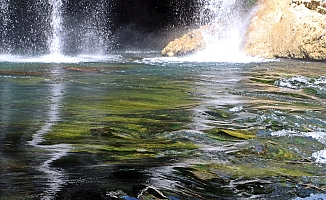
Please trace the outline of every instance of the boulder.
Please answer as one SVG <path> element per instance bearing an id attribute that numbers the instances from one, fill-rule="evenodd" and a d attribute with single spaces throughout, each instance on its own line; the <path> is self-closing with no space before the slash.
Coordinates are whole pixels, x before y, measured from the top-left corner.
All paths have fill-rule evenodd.
<path id="1" fill-rule="evenodd" d="M 309 59 L 318 60 L 326 60 L 326 20 L 325 9 L 326 5 L 324 0 L 261 0 L 256 12 L 252 19 L 247 32 L 245 40 L 244 49 L 249 55 L 267 58 L 275 58 L 279 57 L 284 58 Z"/>
<path id="2" fill-rule="evenodd" d="M 203 36 L 202 31 L 205 27 L 202 27 L 198 29 L 190 32 L 184 35 L 180 38 L 174 40 L 169 43 L 161 52 L 163 56 L 170 56 L 168 57 L 177 56 L 182 56 L 190 54 L 201 50 L 205 48 L 206 44 Z"/>

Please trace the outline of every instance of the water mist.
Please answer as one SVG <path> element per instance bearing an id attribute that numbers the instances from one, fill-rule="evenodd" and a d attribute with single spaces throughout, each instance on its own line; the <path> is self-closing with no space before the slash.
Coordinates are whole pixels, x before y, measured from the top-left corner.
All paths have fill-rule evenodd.
<path id="1" fill-rule="evenodd" d="M 238 61 L 242 62 L 248 59 L 241 51 L 241 44 L 249 22 L 250 14 L 245 12 L 244 6 L 242 4 L 244 3 L 237 0 L 201 0 L 200 3 L 201 6 L 200 11 L 200 25 L 207 27 L 203 33 L 207 46 L 205 50 L 197 55 L 201 59 L 208 60 L 232 62 L 233 61 L 238 62 Z"/>
<path id="2" fill-rule="evenodd" d="M 25 1 L 0 0 L 0 54 L 8 54 L 8 59 L 16 61 L 18 57 L 30 58 L 36 56 L 45 56 L 48 58 L 39 61 L 45 62 L 58 61 L 54 55 L 68 56 L 77 56 L 81 54 L 96 55 L 101 55 L 109 53 L 112 45 L 112 35 L 110 31 L 112 22 L 110 20 L 111 3 L 105 0 L 93 1 L 77 1 L 79 2 L 58 0 L 36 1 L 29 0 Z M 54 59 L 50 59 L 50 54 Z"/>
<path id="3" fill-rule="evenodd" d="M 10 0 L 1 0 L 0 3 L 0 23 L 2 24 L 0 27 L 0 34 L 1 32 L 0 39 L 0 53 L 4 51 L 4 52 L 8 52 L 10 51 L 9 44 L 7 44 L 7 40 L 6 39 L 8 36 L 8 24 L 10 20 L 9 15 L 9 6 Z"/>

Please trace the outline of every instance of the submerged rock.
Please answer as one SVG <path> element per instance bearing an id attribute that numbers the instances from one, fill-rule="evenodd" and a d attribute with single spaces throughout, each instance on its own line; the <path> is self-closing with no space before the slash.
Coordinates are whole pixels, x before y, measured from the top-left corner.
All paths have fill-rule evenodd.
<path id="1" fill-rule="evenodd" d="M 317 0 L 261 0 L 256 13 L 252 19 L 247 32 L 244 48 L 247 53 L 252 56 L 257 56 L 267 58 L 275 58 L 279 57 L 284 58 L 310 59 L 317 60 L 326 60 L 326 6 L 325 1 Z"/>
<path id="2" fill-rule="evenodd" d="M 202 27 L 198 29 L 190 32 L 182 36 L 182 37 L 170 42 L 161 52 L 163 56 L 167 56 L 171 57 L 176 56 L 181 56 L 193 53 L 201 50 L 205 48 L 206 45 L 202 32 L 205 28 L 206 27 Z"/>
<path id="3" fill-rule="evenodd" d="M 142 200 L 170 200 L 170 198 L 164 195 L 162 192 L 155 188 L 150 186 L 147 187 L 141 191 L 137 198 L 137 199 Z"/>

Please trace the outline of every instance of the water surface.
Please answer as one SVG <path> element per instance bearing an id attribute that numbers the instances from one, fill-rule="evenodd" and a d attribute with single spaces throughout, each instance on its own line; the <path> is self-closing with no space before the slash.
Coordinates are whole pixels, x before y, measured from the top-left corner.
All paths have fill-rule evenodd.
<path id="1" fill-rule="evenodd" d="M 157 52 L 141 52 L 127 51 L 104 57 L 52 57 L 30 58 L 1 55 L 0 62 L 0 157 L 0 199 L 90 199 L 128 199 L 158 197 L 158 191 L 171 199 L 241 199 L 248 198 L 285 199 L 304 198 L 314 194 L 326 193 L 325 179 L 326 147 L 326 67 L 324 63 L 283 60 L 266 61 L 254 59 L 234 60 L 197 60 L 193 58 L 161 58 Z"/>

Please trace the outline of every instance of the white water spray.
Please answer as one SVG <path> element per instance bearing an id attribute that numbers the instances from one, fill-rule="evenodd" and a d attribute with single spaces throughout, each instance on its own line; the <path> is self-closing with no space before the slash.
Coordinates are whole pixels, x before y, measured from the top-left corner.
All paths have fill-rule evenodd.
<path id="1" fill-rule="evenodd" d="M 62 34 L 63 30 L 62 21 L 62 12 L 61 14 L 62 6 L 62 0 L 49 0 L 49 4 L 51 5 L 52 9 L 51 16 L 51 20 L 52 36 L 49 40 L 50 52 L 51 54 L 55 54 L 60 55 L 62 50 Z"/>
<path id="2" fill-rule="evenodd" d="M 81 28 L 78 37 L 80 41 L 78 47 L 80 52 L 84 54 L 91 54 L 100 55 L 105 54 L 107 50 L 111 44 L 107 37 L 112 33 L 108 30 L 109 28 L 106 23 L 107 17 L 107 7 L 109 3 L 104 0 L 100 0 L 92 2 L 92 3 L 84 6 L 89 8 L 89 13 L 84 15 L 86 16 L 82 19 L 80 19 L 81 23 Z"/>
<path id="3" fill-rule="evenodd" d="M 6 39 L 8 35 L 8 24 L 10 20 L 9 13 L 9 6 L 10 0 L 0 0 L 0 24 L 1 22 L 0 30 L 1 34 L 0 52 L 2 51 L 6 51 L 6 52 L 10 51 L 10 49 L 7 43 L 7 41 Z"/>
<path id="4" fill-rule="evenodd" d="M 206 25 L 207 27 L 203 33 L 207 46 L 205 50 L 195 55 L 196 59 L 204 61 L 236 62 L 248 62 L 253 61 L 253 58 L 247 58 L 241 50 L 241 46 L 243 39 L 245 33 L 249 22 L 250 17 L 250 13 L 245 13 L 242 5 L 239 0 L 201 0 L 200 19 L 200 25 Z"/>

